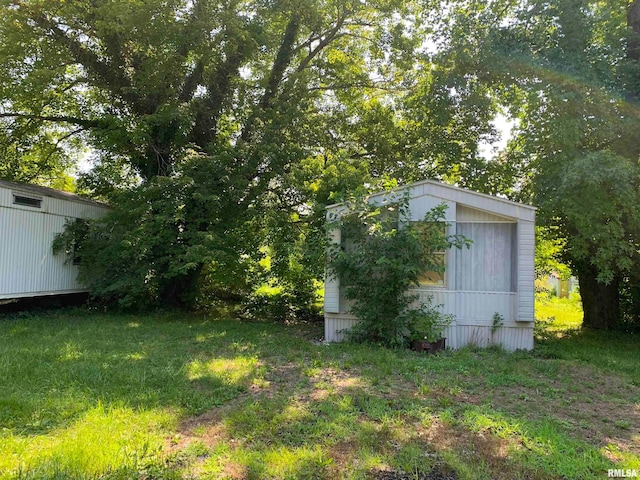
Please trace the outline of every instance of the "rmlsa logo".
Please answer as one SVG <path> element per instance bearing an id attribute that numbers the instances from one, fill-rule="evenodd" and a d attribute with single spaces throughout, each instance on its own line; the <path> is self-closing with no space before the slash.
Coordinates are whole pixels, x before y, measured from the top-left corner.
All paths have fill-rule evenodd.
<path id="1" fill-rule="evenodd" d="M 627 478 L 638 477 L 638 471 L 634 469 L 609 469 L 608 472 L 608 477 L 613 478 Z"/>

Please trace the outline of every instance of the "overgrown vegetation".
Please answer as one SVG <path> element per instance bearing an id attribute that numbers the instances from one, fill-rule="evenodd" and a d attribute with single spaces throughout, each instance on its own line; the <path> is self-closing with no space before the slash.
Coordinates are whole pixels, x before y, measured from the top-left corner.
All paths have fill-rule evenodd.
<path id="1" fill-rule="evenodd" d="M 204 165 L 183 166 L 182 174 L 171 177 L 156 177 L 145 184 L 120 194 L 111 212 L 102 218 L 91 222 L 89 231 L 83 231 L 83 238 L 78 240 L 76 228 L 68 228 L 56 241 L 59 249 L 71 251 L 74 244 L 82 243 L 82 258 L 79 279 L 91 289 L 92 296 L 105 305 L 142 310 L 158 306 L 188 308 L 206 307 L 210 297 L 223 296 L 227 292 L 246 292 L 250 257 L 236 255 L 240 251 L 255 251 L 259 246 L 258 240 L 248 229 L 236 228 L 243 213 L 239 211 L 230 211 L 224 191 L 209 188 L 213 173 L 217 167 L 210 162 L 207 169 Z"/>
<path id="2" fill-rule="evenodd" d="M 445 323 L 446 318 L 430 300 L 421 301 L 418 295 L 409 289 L 420 285 L 420 276 L 427 272 L 445 273 L 440 253 L 451 248 L 469 247 L 471 242 L 460 235 L 447 235 L 445 217 L 446 205 L 442 204 L 427 212 L 421 221 L 412 223 L 409 208 L 409 195 L 405 194 L 401 197 L 391 195 L 379 205 L 369 201 L 367 196 L 355 198 L 345 203 L 337 219 L 327 228 L 340 230 L 341 243 L 330 245 L 328 267 L 329 275 L 339 279 L 346 298 L 351 301 L 349 311 L 360 321 L 347 333 L 352 340 L 395 347 L 406 346 L 408 338 L 419 331 L 421 335 L 436 336 L 439 323 Z"/>
<path id="3" fill-rule="evenodd" d="M 359 188 L 378 191 L 385 184 L 403 185 L 427 177 L 533 204 L 554 252 L 543 264 L 559 259 L 580 277 L 587 324 L 590 328 L 633 329 L 640 312 L 639 248 L 640 241 L 638 139 L 640 88 L 640 0 L 593 0 L 458 2 L 318 0 L 270 2 L 178 1 L 113 2 L 80 0 L 72 2 L 18 2 L 0 6 L 0 177 L 70 188 L 113 203 L 115 214 L 91 227 L 83 273 L 98 299 L 107 305 L 192 308 L 227 295 L 263 301 L 254 294 L 265 285 L 281 289 L 291 311 L 304 311 L 317 301 L 315 290 L 324 270 L 324 208 Z M 69 174 L 91 147 L 92 168 L 71 185 Z M 272 263 L 267 275 L 255 274 L 266 257 Z M 503 118 L 512 128 L 497 145 Z"/>
<path id="4" fill-rule="evenodd" d="M 536 352 L 508 354 L 498 349 L 479 350 L 469 349 L 427 357 L 409 351 L 348 344 L 325 346 L 310 341 L 321 334 L 312 327 L 251 323 L 199 315 L 123 316 L 95 314 L 80 310 L 47 315 L 22 315 L 0 318 L 0 476 L 3 480 L 47 478 L 84 479 L 166 478 L 273 479 L 312 478 L 364 479 L 393 473 L 411 475 L 438 470 L 465 480 L 539 480 L 603 478 L 609 468 L 640 468 L 640 450 L 636 440 L 640 427 L 634 406 L 640 399 L 640 362 L 628 352 L 639 348 L 636 336 L 575 333 L 538 342 Z"/>

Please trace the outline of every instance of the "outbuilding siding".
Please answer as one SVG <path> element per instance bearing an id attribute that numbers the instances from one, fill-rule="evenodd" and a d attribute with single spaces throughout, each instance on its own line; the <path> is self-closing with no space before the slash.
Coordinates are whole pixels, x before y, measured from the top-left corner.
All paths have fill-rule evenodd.
<path id="1" fill-rule="evenodd" d="M 324 312 L 335 313 L 340 313 L 340 290 L 339 279 L 327 273 L 325 281 L 324 308 Z M 329 240 L 334 244 L 340 244 L 341 240 L 341 233 L 339 229 L 333 229 L 329 235 Z"/>
<path id="2" fill-rule="evenodd" d="M 507 350 L 512 351 L 520 349 L 530 351 L 533 347 L 533 325 L 504 325 L 496 329 L 488 325 L 463 324 L 458 320 L 445 329 L 443 336 L 447 339 L 446 344 L 448 348 L 457 349 L 470 345 L 480 347 L 486 347 L 498 344 Z M 346 315 L 326 315 L 325 320 L 325 342 L 340 342 L 346 340 L 346 332 L 358 322 L 356 318 Z"/>
<path id="3" fill-rule="evenodd" d="M 518 222 L 518 314 L 517 321 L 534 323 L 534 292 L 535 270 L 534 260 L 535 242 L 535 222 L 522 220 Z"/>

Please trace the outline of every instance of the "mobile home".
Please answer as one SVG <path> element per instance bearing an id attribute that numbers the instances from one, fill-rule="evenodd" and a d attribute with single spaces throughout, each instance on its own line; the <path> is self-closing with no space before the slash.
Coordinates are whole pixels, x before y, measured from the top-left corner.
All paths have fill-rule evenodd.
<path id="1" fill-rule="evenodd" d="M 86 219 L 100 217 L 108 211 L 109 206 L 68 193 L 44 187 L 10 182 L 0 180 L 0 304 L 13 299 L 84 292 L 86 288 L 77 281 L 78 266 L 68 261 L 65 255 L 53 255 L 52 244 L 56 234 L 62 231 L 67 219 Z"/>
<path id="2" fill-rule="evenodd" d="M 417 221 L 422 219 L 427 211 L 443 203 L 447 205 L 446 215 L 447 233 L 463 235 L 473 242 L 470 248 L 452 249 L 444 253 L 445 271 L 443 275 L 427 280 L 414 290 L 424 302 L 429 298 L 447 314 L 452 314 L 455 320 L 446 330 L 447 346 L 456 349 L 470 344 L 479 346 L 502 345 L 506 350 L 533 349 L 534 303 L 534 265 L 535 207 L 429 180 L 425 180 L 388 192 L 372 195 L 369 202 L 378 203 L 393 201 L 393 197 L 409 192 L 409 218 L 403 221 Z M 349 312 L 349 302 L 344 298 L 339 279 L 328 275 L 325 281 L 324 315 L 325 319 L 325 341 L 342 341 L 345 332 L 358 321 Z M 341 214 L 341 204 L 327 206 L 327 220 L 333 220 Z M 331 241 L 340 244 L 341 232 L 335 228 L 331 233 Z"/>

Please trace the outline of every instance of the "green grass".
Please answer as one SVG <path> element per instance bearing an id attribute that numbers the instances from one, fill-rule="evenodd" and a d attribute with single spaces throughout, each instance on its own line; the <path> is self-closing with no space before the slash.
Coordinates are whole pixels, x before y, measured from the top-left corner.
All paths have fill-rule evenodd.
<path id="1" fill-rule="evenodd" d="M 561 331 L 579 328 L 582 324 L 583 313 L 579 295 L 573 294 L 571 299 L 560 298 L 542 293 L 536 295 L 535 309 L 536 319 L 547 324 L 545 328 L 549 330 Z"/>
<path id="2" fill-rule="evenodd" d="M 384 469 L 412 474 L 433 470 L 455 472 L 460 479 L 604 479 L 608 468 L 640 468 L 639 421 L 634 409 L 640 401 L 640 359 L 629 354 L 640 347 L 640 340 L 632 336 L 583 334 L 543 335 L 534 353 L 466 349 L 432 356 L 365 346 L 316 344 L 310 340 L 320 337 L 319 327 L 248 323 L 202 315 L 170 314 L 144 316 L 104 315 L 78 310 L 55 314 L 0 318 L 0 479 L 228 478 L 269 479 L 326 478 L 365 479 Z"/>
<path id="3" fill-rule="evenodd" d="M 556 297 L 550 297 L 543 294 L 536 297 L 536 315 L 539 336 L 545 340 L 537 349 L 539 354 L 555 358 L 581 362 L 601 369 L 603 374 L 611 372 L 621 375 L 625 375 L 632 380 L 635 384 L 640 385 L 640 363 L 631 352 L 637 347 L 638 341 L 637 336 L 616 332 L 596 332 L 585 330 L 581 330 L 583 314 L 579 296 L 569 299 L 563 299 Z"/>

